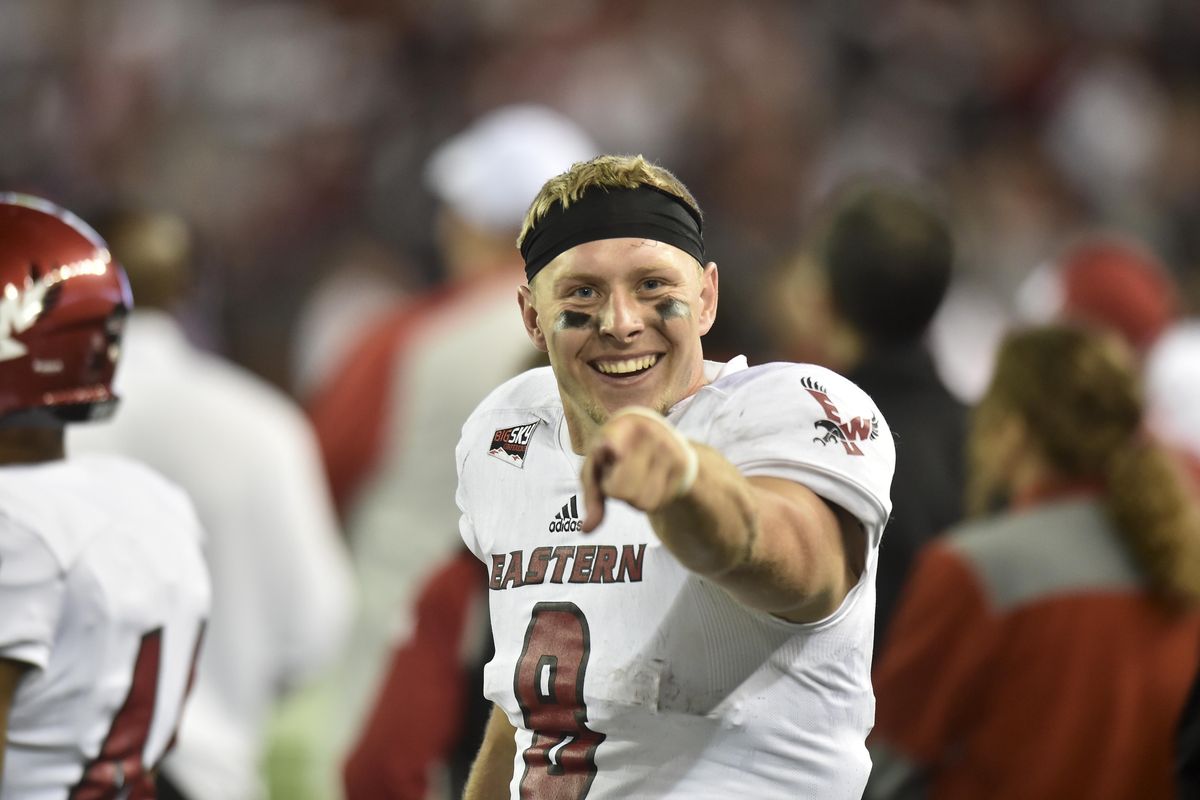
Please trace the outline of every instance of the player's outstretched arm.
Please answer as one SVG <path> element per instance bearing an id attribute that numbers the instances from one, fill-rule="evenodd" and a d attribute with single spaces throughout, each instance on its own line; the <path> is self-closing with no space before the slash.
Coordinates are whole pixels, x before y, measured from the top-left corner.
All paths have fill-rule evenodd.
<path id="1" fill-rule="evenodd" d="M 515 732 L 506 715 L 499 707 L 494 707 L 480 749 L 472 766 L 462 800 L 507 800 L 516 751 Z"/>
<path id="2" fill-rule="evenodd" d="M 592 531 L 602 522 L 606 498 L 620 499 L 647 513 L 657 535 L 685 567 L 716 582 L 745 604 L 792 621 L 807 622 L 823 618 L 835 611 L 857 580 L 866 551 L 865 534 L 857 519 L 829 504 L 805 486 L 789 480 L 762 477 L 746 478 L 716 450 L 684 440 L 664 418 L 646 409 L 626 409 L 612 416 L 589 444 L 582 477 L 588 516 L 582 530 Z"/>

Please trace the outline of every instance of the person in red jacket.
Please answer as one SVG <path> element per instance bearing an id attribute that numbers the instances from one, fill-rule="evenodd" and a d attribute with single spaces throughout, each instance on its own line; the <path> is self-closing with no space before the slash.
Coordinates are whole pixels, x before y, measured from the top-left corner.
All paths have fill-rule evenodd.
<path id="1" fill-rule="evenodd" d="M 1068 326 L 1050 326 L 1013 333 L 1002 346 L 991 386 L 976 411 L 971 438 L 971 506 L 978 512 L 1005 497 L 1010 507 L 998 515 L 965 524 L 923 551 L 876 669 L 877 722 L 870 744 L 874 767 L 866 798 L 1090 798 L 1171 797 L 1174 729 L 1200 658 L 1200 509 L 1175 459 L 1145 432 L 1136 361 L 1117 337 Z"/>

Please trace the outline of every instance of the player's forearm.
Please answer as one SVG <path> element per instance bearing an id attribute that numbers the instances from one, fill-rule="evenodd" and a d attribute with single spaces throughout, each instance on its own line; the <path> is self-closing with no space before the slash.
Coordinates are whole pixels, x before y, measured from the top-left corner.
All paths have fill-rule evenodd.
<path id="1" fill-rule="evenodd" d="M 512 778 L 512 770 L 516 752 L 515 731 L 502 710 L 494 706 L 482 744 L 473 765 L 464 791 L 463 800 L 506 800 L 509 796 L 508 788 Z"/>
<path id="2" fill-rule="evenodd" d="M 658 536 L 685 567 L 716 582 L 749 607 L 802 620 L 822 618 L 840 602 L 846 590 L 845 561 L 835 513 L 805 487 L 779 479 L 747 479 L 717 452 L 696 444 L 701 463 L 696 484 L 686 496 L 649 516 Z"/>
<path id="3" fill-rule="evenodd" d="M 715 577 L 727 572 L 747 559 L 752 553 L 759 530 L 758 508 L 750 483 L 719 453 L 705 446 L 693 443 L 699 462 L 696 481 L 685 496 L 648 515 L 657 536 L 685 567 L 698 574 Z"/>

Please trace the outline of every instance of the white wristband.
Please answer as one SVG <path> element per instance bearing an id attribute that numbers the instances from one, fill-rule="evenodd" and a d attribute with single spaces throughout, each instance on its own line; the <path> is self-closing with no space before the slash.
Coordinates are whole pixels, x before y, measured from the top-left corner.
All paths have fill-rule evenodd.
<path id="1" fill-rule="evenodd" d="M 688 493 L 694 485 L 698 477 L 699 463 L 698 453 L 692 443 L 685 437 L 663 416 L 647 408 L 639 406 L 631 406 L 620 409 L 612 417 L 631 414 L 651 419 L 663 426 L 672 436 L 684 452 L 686 460 L 683 474 L 677 486 L 673 499 L 679 499 Z"/>
<path id="2" fill-rule="evenodd" d="M 684 448 L 687 458 L 687 462 L 684 473 L 677 487 L 675 497 L 679 499 L 686 495 L 693 487 L 698 477 L 699 461 L 698 454 L 691 442 L 681 435 L 672 427 L 672 431 L 675 432 Z"/>

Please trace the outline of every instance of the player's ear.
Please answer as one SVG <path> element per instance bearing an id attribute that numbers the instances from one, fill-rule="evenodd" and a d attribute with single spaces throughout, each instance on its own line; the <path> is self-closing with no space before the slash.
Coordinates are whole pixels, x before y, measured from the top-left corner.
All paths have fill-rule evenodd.
<path id="1" fill-rule="evenodd" d="M 536 308 L 532 289 L 527 285 L 518 286 L 518 303 L 526 333 L 535 347 L 542 352 L 549 352 L 545 336 L 538 324 L 539 316 Z"/>
<path id="2" fill-rule="evenodd" d="M 718 271 L 716 262 L 709 262 L 702 270 L 700 279 L 701 283 L 700 290 L 700 307 L 698 318 L 701 336 L 706 334 L 711 328 L 715 321 L 718 302 L 719 290 Z"/>

